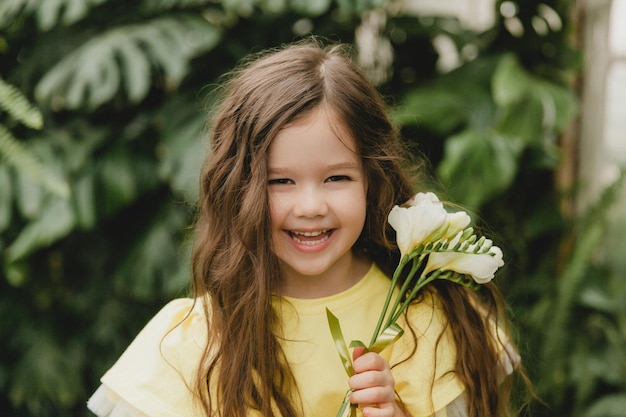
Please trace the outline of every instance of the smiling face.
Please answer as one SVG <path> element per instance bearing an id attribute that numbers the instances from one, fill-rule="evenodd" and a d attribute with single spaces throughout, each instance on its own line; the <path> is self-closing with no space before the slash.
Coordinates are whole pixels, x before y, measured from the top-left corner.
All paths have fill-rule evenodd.
<path id="1" fill-rule="evenodd" d="M 365 260 L 356 257 L 351 250 L 362 231 L 366 216 L 366 202 L 367 186 L 363 169 L 354 139 L 325 106 L 320 106 L 281 130 L 271 143 L 268 155 L 268 190 L 274 252 L 280 260 L 282 277 L 284 283 L 283 294 L 300 298 L 310 298 L 330 295 L 348 288 L 361 278 L 369 266 Z"/>

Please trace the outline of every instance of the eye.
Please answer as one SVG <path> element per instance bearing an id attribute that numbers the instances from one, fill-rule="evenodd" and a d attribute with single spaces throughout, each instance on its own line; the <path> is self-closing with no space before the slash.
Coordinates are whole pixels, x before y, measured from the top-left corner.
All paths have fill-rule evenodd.
<path id="1" fill-rule="evenodd" d="M 349 176 L 345 175 L 333 175 L 335 176 L 331 176 L 326 179 L 326 182 L 333 182 L 346 181 L 350 181 L 352 180 Z"/>
<path id="2" fill-rule="evenodd" d="M 285 178 L 278 178 L 276 179 L 272 179 L 268 180 L 268 185 L 276 185 L 274 184 L 280 185 L 293 184 L 293 182 L 291 179 Z"/>

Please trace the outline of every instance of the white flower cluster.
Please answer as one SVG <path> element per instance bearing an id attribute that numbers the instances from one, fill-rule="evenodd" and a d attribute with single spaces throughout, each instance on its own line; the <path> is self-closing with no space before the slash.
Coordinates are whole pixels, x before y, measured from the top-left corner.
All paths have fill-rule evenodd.
<path id="1" fill-rule="evenodd" d="M 416 256 L 428 254 L 428 260 L 422 275 L 438 270 L 443 271 L 452 271 L 471 276 L 477 284 L 483 284 L 490 281 L 498 268 L 504 265 L 503 254 L 500 248 L 493 245 L 491 240 L 483 237 L 478 239 L 469 225 L 471 221 L 470 216 L 462 211 L 451 213 L 447 212 L 442 203 L 434 193 L 417 193 L 408 203 L 406 207 L 395 206 L 391 211 L 388 217 L 389 224 L 395 229 L 397 243 L 402 255 Z"/>

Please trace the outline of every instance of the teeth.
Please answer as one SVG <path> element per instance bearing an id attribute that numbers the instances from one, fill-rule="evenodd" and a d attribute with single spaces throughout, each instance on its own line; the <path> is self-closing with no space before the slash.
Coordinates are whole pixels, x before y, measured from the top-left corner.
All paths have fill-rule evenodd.
<path id="1" fill-rule="evenodd" d="M 293 236 L 292 234 L 292 239 L 298 243 L 303 245 L 312 246 L 317 245 L 329 239 L 329 235 L 324 235 L 321 239 L 315 240 L 303 240 L 299 239 L 295 234 Z"/>
<path id="2" fill-rule="evenodd" d="M 330 235 L 329 233 L 329 229 L 324 230 L 310 232 L 294 231 L 290 231 L 291 238 L 296 242 L 303 245 L 312 246 L 320 244 L 329 239 Z M 312 240 L 309 238 L 314 238 L 318 237 L 320 238 L 316 240 Z"/>
<path id="3" fill-rule="evenodd" d="M 318 236 L 322 234 L 327 232 L 329 230 L 321 230 L 323 231 L 307 232 L 299 232 L 297 231 L 291 232 L 295 235 L 299 235 L 309 237 L 313 237 Z"/>

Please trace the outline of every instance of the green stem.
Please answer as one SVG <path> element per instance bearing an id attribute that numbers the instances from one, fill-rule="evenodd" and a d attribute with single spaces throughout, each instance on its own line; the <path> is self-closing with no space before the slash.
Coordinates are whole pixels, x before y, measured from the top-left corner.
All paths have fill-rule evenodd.
<path id="1" fill-rule="evenodd" d="M 404 267 L 410 259 L 409 255 L 404 255 L 401 260 L 400 263 L 394 272 L 392 279 L 390 290 L 388 293 L 376 327 L 373 333 L 372 338 L 368 346 L 371 347 L 375 342 L 379 334 L 390 303 L 393 292 L 399 278 L 400 274 Z"/>
<path id="2" fill-rule="evenodd" d="M 412 282 L 416 272 L 420 268 L 422 264 L 424 258 L 422 253 L 418 256 L 413 257 L 413 263 L 410 271 L 400 290 L 399 294 L 396 298 L 390 314 L 384 327 L 385 329 L 396 321 L 395 317 L 398 307 L 403 297 L 406 293 Z"/>
<path id="3" fill-rule="evenodd" d="M 440 277 L 441 271 L 436 269 L 433 273 L 426 277 L 421 276 L 417 283 L 414 287 L 409 295 L 405 300 L 400 308 L 394 314 L 392 318 L 392 322 L 396 322 L 399 318 L 403 311 L 407 308 L 409 303 L 414 299 L 418 292 L 420 290 L 426 285 L 436 279 Z"/>

